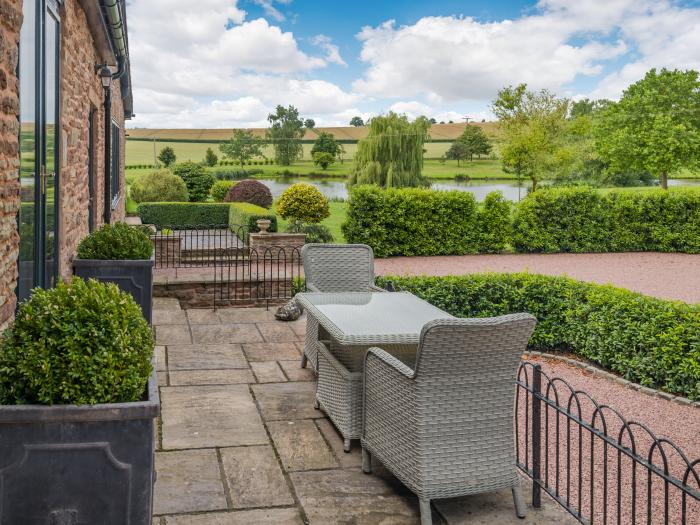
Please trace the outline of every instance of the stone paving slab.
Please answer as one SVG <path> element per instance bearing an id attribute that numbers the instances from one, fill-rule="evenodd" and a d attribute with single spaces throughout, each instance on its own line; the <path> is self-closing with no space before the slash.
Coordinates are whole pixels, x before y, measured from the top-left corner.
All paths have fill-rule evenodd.
<path id="1" fill-rule="evenodd" d="M 232 324 L 210 325 L 200 325 L 194 324 L 190 326 L 192 334 L 192 339 L 194 343 L 199 344 L 226 343 L 251 343 L 263 341 L 263 337 L 257 328 L 255 324 Z"/>
<path id="2" fill-rule="evenodd" d="M 190 450 L 156 453 L 156 466 L 157 478 L 155 486 L 155 493 L 154 514 L 166 514 L 223 509 L 227 509 L 227 504 L 219 468 L 218 457 L 215 449 L 207 450 Z"/>
<path id="3" fill-rule="evenodd" d="M 361 447 L 354 442 L 350 452 L 346 453 L 343 446 L 343 438 L 331 422 L 327 419 L 316 419 L 315 422 L 324 438 L 329 444 L 341 467 L 345 468 L 349 468 L 353 467 L 360 468 L 362 460 L 361 457 Z"/>
<path id="4" fill-rule="evenodd" d="M 219 324 L 221 322 L 216 310 L 212 309 L 187 309 L 187 317 L 190 324 Z"/>
<path id="5" fill-rule="evenodd" d="M 277 508 L 275 509 L 262 509 L 238 511 L 221 513 L 221 512 L 193 515 L 187 515 L 167 517 L 165 521 L 166 525 L 304 525 L 297 508 Z"/>
<path id="6" fill-rule="evenodd" d="M 264 361 L 260 362 L 251 362 L 250 365 L 258 383 L 271 383 L 286 382 L 287 379 L 276 361 Z"/>
<path id="7" fill-rule="evenodd" d="M 268 361 L 300 359 L 300 355 L 294 343 L 292 342 L 265 342 L 267 343 L 243 344 L 243 350 L 249 362 L 257 361 Z"/>
<path id="8" fill-rule="evenodd" d="M 274 321 L 274 312 L 270 310 L 266 310 L 261 308 L 229 308 L 225 309 L 219 309 L 218 312 L 219 317 L 223 323 L 254 323 L 259 322 Z"/>
<path id="9" fill-rule="evenodd" d="M 179 301 L 175 298 L 163 297 L 154 297 L 153 300 L 153 311 L 160 310 L 180 310 L 181 308 Z"/>
<path id="10" fill-rule="evenodd" d="M 301 368 L 301 359 L 295 359 L 293 360 L 284 360 L 278 361 L 279 365 L 282 369 L 289 380 L 297 382 L 302 381 L 315 381 L 316 377 L 314 373 L 309 367 L 305 368 Z"/>
<path id="11" fill-rule="evenodd" d="M 186 324 L 186 315 L 185 311 L 172 309 L 173 310 L 153 310 L 152 315 L 152 321 L 153 325 L 181 324 Z"/>
<path id="12" fill-rule="evenodd" d="M 193 343 L 188 325 L 159 325 L 154 327 L 156 344 L 161 345 L 188 344 Z"/>
<path id="13" fill-rule="evenodd" d="M 351 523 L 361 525 L 419 525 L 418 499 L 404 491 L 397 492 L 397 486 L 378 476 L 363 474 L 360 469 L 338 469 L 332 470 L 290 473 L 290 477 L 301 504 L 307 516 L 310 525 L 342 525 Z"/>
<path id="14" fill-rule="evenodd" d="M 268 443 L 268 438 L 257 410 L 248 389 L 248 385 L 227 385 L 217 386 L 161 387 L 162 423 L 162 440 L 164 449 L 177 449 L 264 444 Z"/>
<path id="15" fill-rule="evenodd" d="M 255 378 L 251 370 L 247 369 L 225 369 L 223 370 L 195 370 L 173 371 L 169 373 L 171 386 L 215 385 L 240 384 L 255 383 Z"/>
<path id="16" fill-rule="evenodd" d="M 240 345 L 232 344 L 214 344 L 210 345 L 170 345 L 167 350 L 168 358 L 168 366 L 171 371 L 179 370 L 207 369 L 205 370 L 248 368 L 248 363 L 246 360 Z"/>
<path id="17" fill-rule="evenodd" d="M 322 412 L 313 408 L 316 388 L 314 383 L 302 382 L 291 382 L 289 383 L 277 383 L 252 386 L 263 419 L 267 421 L 281 420 L 285 421 L 289 420 L 304 419 L 323 417 Z"/>
<path id="18" fill-rule="evenodd" d="M 339 467 L 338 463 L 321 434 L 318 428 L 312 420 L 300 420 L 298 421 L 274 421 L 267 424 L 268 429 L 275 447 L 281 459 L 283 466 L 287 472 L 303 470 L 328 469 Z"/>
<path id="19" fill-rule="evenodd" d="M 155 346 L 154 353 L 156 360 L 156 371 L 158 372 L 167 370 L 166 357 L 166 346 Z"/>
<path id="20" fill-rule="evenodd" d="M 294 341 L 297 337 L 293 330 L 285 324 L 280 322 L 271 322 L 267 323 L 255 323 L 258 329 L 266 342 L 285 342 Z"/>
<path id="21" fill-rule="evenodd" d="M 284 505 L 290 505 L 294 503 L 291 493 L 271 446 L 266 446 L 226 448 L 221 450 L 221 456 L 224 470 L 230 491 L 233 508 L 269 507 Z"/>

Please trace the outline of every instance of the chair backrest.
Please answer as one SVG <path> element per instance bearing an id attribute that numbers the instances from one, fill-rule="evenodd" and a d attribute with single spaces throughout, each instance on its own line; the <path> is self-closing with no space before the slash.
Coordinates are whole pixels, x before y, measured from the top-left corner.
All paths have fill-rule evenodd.
<path id="1" fill-rule="evenodd" d="M 321 244 L 311 243 L 303 246 L 301 253 L 307 287 L 323 292 L 360 292 L 369 291 L 374 282 L 373 253 L 369 246 L 360 244 L 345 245 L 333 244 Z"/>

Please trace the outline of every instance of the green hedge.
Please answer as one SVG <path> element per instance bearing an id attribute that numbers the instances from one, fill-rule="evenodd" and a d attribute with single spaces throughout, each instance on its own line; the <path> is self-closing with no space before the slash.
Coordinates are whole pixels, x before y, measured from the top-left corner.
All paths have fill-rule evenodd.
<path id="1" fill-rule="evenodd" d="M 259 232 L 256 221 L 260 219 L 269 219 L 271 222 L 269 232 L 278 232 L 277 216 L 269 210 L 249 203 L 237 202 L 230 204 L 228 219 L 228 224 L 234 232 L 243 225 L 250 232 Z"/>
<path id="2" fill-rule="evenodd" d="M 516 312 L 530 312 L 538 318 L 538 324 L 529 345 L 538 350 L 572 352 L 637 383 L 694 399 L 700 399 L 700 306 L 658 299 L 610 286 L 583 282 L 567 278 L 521 273 L 509 274 L 475 274 L 451 277 L 386 277 L 378 279 L 379 285 L 390 281 L 402 289 L 409 291 L 458 317 L 484 317 Z"/>
<path id="3" fill-rule="evenodd" d="M 347 243 L 364 243 L 370 245 L 378 257 L 397 255 L 450 255 L 499 251 L 504 249 L 508 240 L 510 225 L 510 204 L 499 194 L 492 194 L 484 205 L 478 205 L 472 193 L 457 191 L 434 191 L 426 189 L 381 189 L 375 186 L 357 186 L 352 189 L 347 212 L 347 219 L 342 227 Z"/>
<path id="4" fill-rule="evenodd" d="M 595 252 L 650 251 L 700 253 L 700 192 L 689 190 L 622 192 L 612 192 L 605 194 L 586 188 L 539 189 L 516 205 L 513 224 L 513 247 L 519 252 Z"/>
<path id="5" fill-rule="evenodd" d="M 229 203 L 167 203 L 142 203 L 138 205 L 137 213 L 144 224 L 154 224 L 157 228 L 168 227 L 174 229 L 184 229 L 196 226 L 214 227 L 227 225 L 229 220 Z"/>

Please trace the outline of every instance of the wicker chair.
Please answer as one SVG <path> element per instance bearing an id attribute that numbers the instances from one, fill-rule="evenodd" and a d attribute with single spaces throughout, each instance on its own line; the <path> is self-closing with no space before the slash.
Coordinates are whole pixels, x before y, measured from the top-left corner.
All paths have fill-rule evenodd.
<path id="1" fill-rule="evenodd" d="M 359 244 L 346 245 L 309 243 L 303 246 L 301 254 L 303 264 L 307 290 L 313 292 L 382 292 L 386 290 L 374 285 L 374 278 L 373 253 L 370 246 Z M 319 339 L 329 339 L 315 319 L 308 317 L 304 349 L 304 354 L 301 361 L 301 367 L 305 368 L 308 361 L 313 369 L 317 370 L 317 349 L 316 344 Z"/>
<path id="2" fill-rule="evenodd" d="M 494 318 L 437 320 L 427 323 L 422 329 L 415 371 L 380 348 L 372 348 L 366 353 L 364 374 L 362 452 L 364 473 L 371 473 L 371 455 L 377 459 L 419 497 L 422 525 L 431 525 L 430 500 L 455 497 L 511 488 L 517 516 L 524 517 L 524 505 L 520 494 L 514 454 L 514 385 L 518 365 L 537 320 L 529 314 L 512 314 Z"/>

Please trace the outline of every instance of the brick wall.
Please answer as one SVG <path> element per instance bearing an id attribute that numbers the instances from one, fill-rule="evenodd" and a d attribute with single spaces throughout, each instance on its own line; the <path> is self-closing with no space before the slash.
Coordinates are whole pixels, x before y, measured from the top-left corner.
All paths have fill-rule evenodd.
<path id="1" fill-rule="evenodd" d="M 104 155 L 103 133 L 104 127 L 103 90 L 93 66 L 100 61 L 90 32 L 86 17 L 77 0 L 66 0 L 61 10 L 62 31 L 61 50 L 61 85 L 59 161 L 61 170 L 60 175 L 59 271 L 62 278 L 68 279 L 72 273 L 72 262 L 78 242 L 88 233 L 88 176 L 93 176 L 96 200 L 94 208 L 95 226 L 103 223 Z M 19 156 L 18 151 L 19 121 L 18 82 L 16 75 L 19 36 L 22 20 L 22 0 L 0 0 L 0 330 L 5 328 L 13 318 L 16 301 L 14 293 L 17 279 L 16 265 L 19 243 L 16 225 L 16 217 L 19 207 Z M 95 124 L 95 154 L 93 174 L 88 173 L 89 116 L 91 109 L 97 110 Z M 124 131 L 123 108 L 118 80 L 113 87 L 112 117 Z M 112 212 L 113 221 L 124 219 L 124 134 L 122 130 L 121 137 L 121 198 L 117 209 Z"/>
<path id="2" fill-rule="evenodd" d="M 72 262 L 78 242 L 88 233 L 88 208 L 89 194 L 88 177 L 92 176 L 95 187 L 94 217 L 96 226 L 103 224 L 104 184 L 104 91 L 93 66 L 100 61 L 91 36 L 85 15 L 77 0 L 66 0 L 61 13 L 62 23 L 62 49 L 61 64 L 62 68 L 61 141 L 61 172 L 60 181 L 61 219 L 59 229 L 60 275 L 67 280 L 72 273 Z M 119 82 L 115 80 L 112 90 L 112 117 L 124 131 L 123 110 Z M 95 122 L 95 153 L 93 173 L 88 172 L 89 118 L 90 110 L 97 110 Z M 124 220 L 124 174 L 122 169 L 120 189 L 122 194 L 117 210 L 112 211 L 112 221 Z M 124 137 L 122 132 L 121 141 L 122 145 L 120 166 L 124 167 Z"/>
<path id="3" fill-rule="evenodd" d="M 16 262 L 18 254 L 19 240 L 16 223 L 16 217 L 19 207 L 19 163 L 18 146 L 19 127 L 18 114 L 19 110 L 18 83 L 16 75 L 19 35 L 22 19 L 21 0 L 1 0 L 0 5 L 0 330 L 5 329 L 13 317 L 15 306 L 14 290 L 17 280 Z"/>

